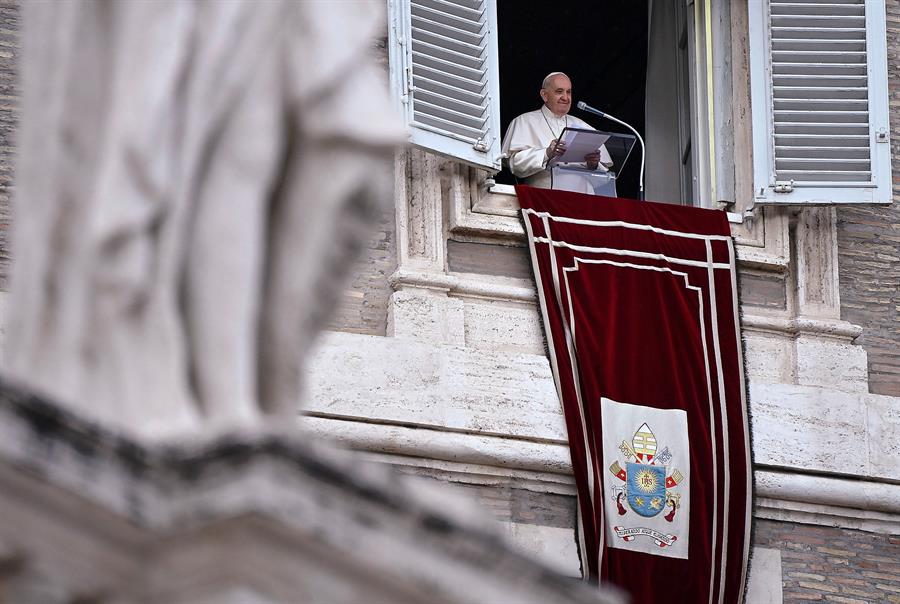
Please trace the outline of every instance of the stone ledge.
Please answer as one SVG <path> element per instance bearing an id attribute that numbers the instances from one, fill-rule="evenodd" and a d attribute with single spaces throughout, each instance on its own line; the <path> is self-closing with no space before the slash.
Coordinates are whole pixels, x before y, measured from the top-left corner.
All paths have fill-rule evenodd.
<path id="1" fill-rule="evenodd" d="M 879 482 L 896 481 L 900 473 L 900 398 L 797 385 L 751 382 L 749 390 L 754 449 L 754 461 L 758 464 L 790 470 Z"/>
<path id="2" fill-rule="evenodd" d="M 398 455 L 420 459 L 445 462 L 468 467 L 478 466 L 512 472 L 521 471 L 535 473 L 535 479 L 556 483 L 564 476 L 566 484 L 571 482 L 571 462 L 567 442 L 536 442 L 523 439 L 451 431 L 428 427 L 375 422 L 317 414 L 303 418 L 303 423 L 317 434 L 335 441 L 348 448 L 384 455 Z"/>
<path id="3" fill-rule="evenodd" d="M 434 346 L 418 342 L 345 334 L 330 334 L 312 364 L 312 417 L 307 420 L 316 431 L 337 439 L 352 448 L 380 454 L 447 462 L 459 472 L 485 473 L 484 467 L 537 473 L 537 487 L 555 492 L 551 484 L 571 471 L 563 421 L 548 364 L 542 356 L 484 352 L 462 347 Z M 851 489 L 885 489 L 892 502 L 900 493 L 900 486 L 892 483 L 900 473 L 900 398 L 790 384 L 751 381 L 749 385 L 755 456 L 758 477 L 773 468 L 803 487 L 793 495 L 776 487 L 760 495 L 771 501 L 785 500 L 784 508 L 831 506 L 821 515 L 824 522 L 855 528 L 877 502 L 871 498 L 846 498 L 837 506 L 829 498 L 834 488 L 819 489 L 820 477 L 843 493 L 845 480 Z M 355 358 L 363 351 L 371 366 L 344 365 L 346 360 Z M 501 383 L 504 396 L 492 396 L 489 389 Z M 883 513 L 900 519 L 900 504 Z M 778 503 L 756 508 L 765 514 Z M 798 521 L 811 522 L 815 513 L 811 512 Z M 488 379 L 488 392 L 480 385 Z M 375 359 L 385 359 L 382 367 Z"/>
<path id="4" fill-rule="evenodd" d="M 4 382 L 0 382 L 0 541 L 23 562 L 23 572 L 0 584 L 6 595 L 18 593 L 16 583 L 51 581 L 68 598 L 106 597 L 137 602 L 213 598 L 235 589 L 257 593 L 262 601 L 323 600 L 327 601 L 472 602 L 487 600 L 605 602 L 618 601 L 609 594 L 560 576 L 507 546 L 497 526 L 469 501 L 335 449 L 308 434 L 268 427 L 257 431 L 199 435 L 164 443 L 145 444 L 99 426 Z"/>

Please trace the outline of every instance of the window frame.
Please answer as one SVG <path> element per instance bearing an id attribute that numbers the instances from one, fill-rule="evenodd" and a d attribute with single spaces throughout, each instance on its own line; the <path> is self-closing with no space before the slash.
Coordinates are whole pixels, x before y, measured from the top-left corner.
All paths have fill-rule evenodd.
<path id="1" fill-rule="evenodd" d="M 679 0 L 687 29 L 688 81 L 683 83 L 689 90 L 689 115 L 683 116 L 691 141 L 691 203 L 697 207 L 716 208 L 727 207 L 740 211 L 747 209 L 745 201 L 736 199 L 734 134 L 732 130 L 731 101 L 732 70 L 731 61 L 731 16 L 729 0 Z M 412 112 L 409 89 L 409 70 L 411 51 L 406 41 L 410 39 L 411 0 L 388 0 L 390 69 L 392 89 L 409 124 Z M 480 161 L 458 141 L 449 140 L 440 134 L 414 127 L 410 131 L 410 140 L 414 145 L 472 166 L 487 170 L 486 179 L 501 168 L 500 135 L 491 142 L 497 148 Z M 489 76 L 492 128 L 499 133 L 499 58 L 497 50 L 497 0 L 484 0 L 488 27 L 486 33 L 490 50 L 487 65 Z M 486 189 L 494 183 L 488 181 Z"/>

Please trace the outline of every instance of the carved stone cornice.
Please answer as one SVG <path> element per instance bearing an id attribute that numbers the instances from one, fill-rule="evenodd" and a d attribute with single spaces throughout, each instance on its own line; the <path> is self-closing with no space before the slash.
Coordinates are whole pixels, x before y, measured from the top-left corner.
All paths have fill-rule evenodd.
<path id="1" fill-rule="evenodd" d="M 0 579 L 0 600 L 14 601 L 70 602 L 77 601 L 153 602 L 168 601 L 234 601 L 277 602 L 310 601 L 345 602 L 481 602 L 485 601 L 613 603 L 620 600 L 593 586 L 557 574 L 514 550 L 504 540 L 497 524 L 466 499 L 332 447 L 309 433 L 274 426 L 252 432 L 185 435 L 181 440 L 152 444 L 109 430 L 6 383 L 0 381 L 0 564 L 7 564 Z"/>

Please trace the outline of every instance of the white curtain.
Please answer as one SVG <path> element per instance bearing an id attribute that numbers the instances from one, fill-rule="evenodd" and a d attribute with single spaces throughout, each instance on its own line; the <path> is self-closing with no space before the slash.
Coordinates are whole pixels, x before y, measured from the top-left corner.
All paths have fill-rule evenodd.
<path id="1" fill-rule="evenodd" d="M 645 104 L 646 165 L 645 196 L 647 200 L 691 205 L 691 199 L 685 199 L 682 187 L 682 156 L 684 149 L 679 133 L 678 71 L 682 67 L 679 63 L 680 52 L 678 45 L 679 28 L 676 0 L 648 0 L 648 51 Z"/>

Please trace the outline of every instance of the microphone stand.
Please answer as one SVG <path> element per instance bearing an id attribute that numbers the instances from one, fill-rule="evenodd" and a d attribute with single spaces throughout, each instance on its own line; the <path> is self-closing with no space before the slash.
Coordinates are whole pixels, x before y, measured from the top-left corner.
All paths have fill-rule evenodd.
<path id="1" fill-rule="evenodd" d="M 621 120 L 588 105 L 583 101 L 579 101 L 576 105 L 578 109 L 594 114 L 602 118 L 605 118 L 626 127 L 634 133 L 640 143 L 642 155 L 639 177 L 639 197 L 641 201 L 645 201 L 644 192 L 644 173 L 645 151 L 644 142 L 641 136 L 632 126 Z"/>

